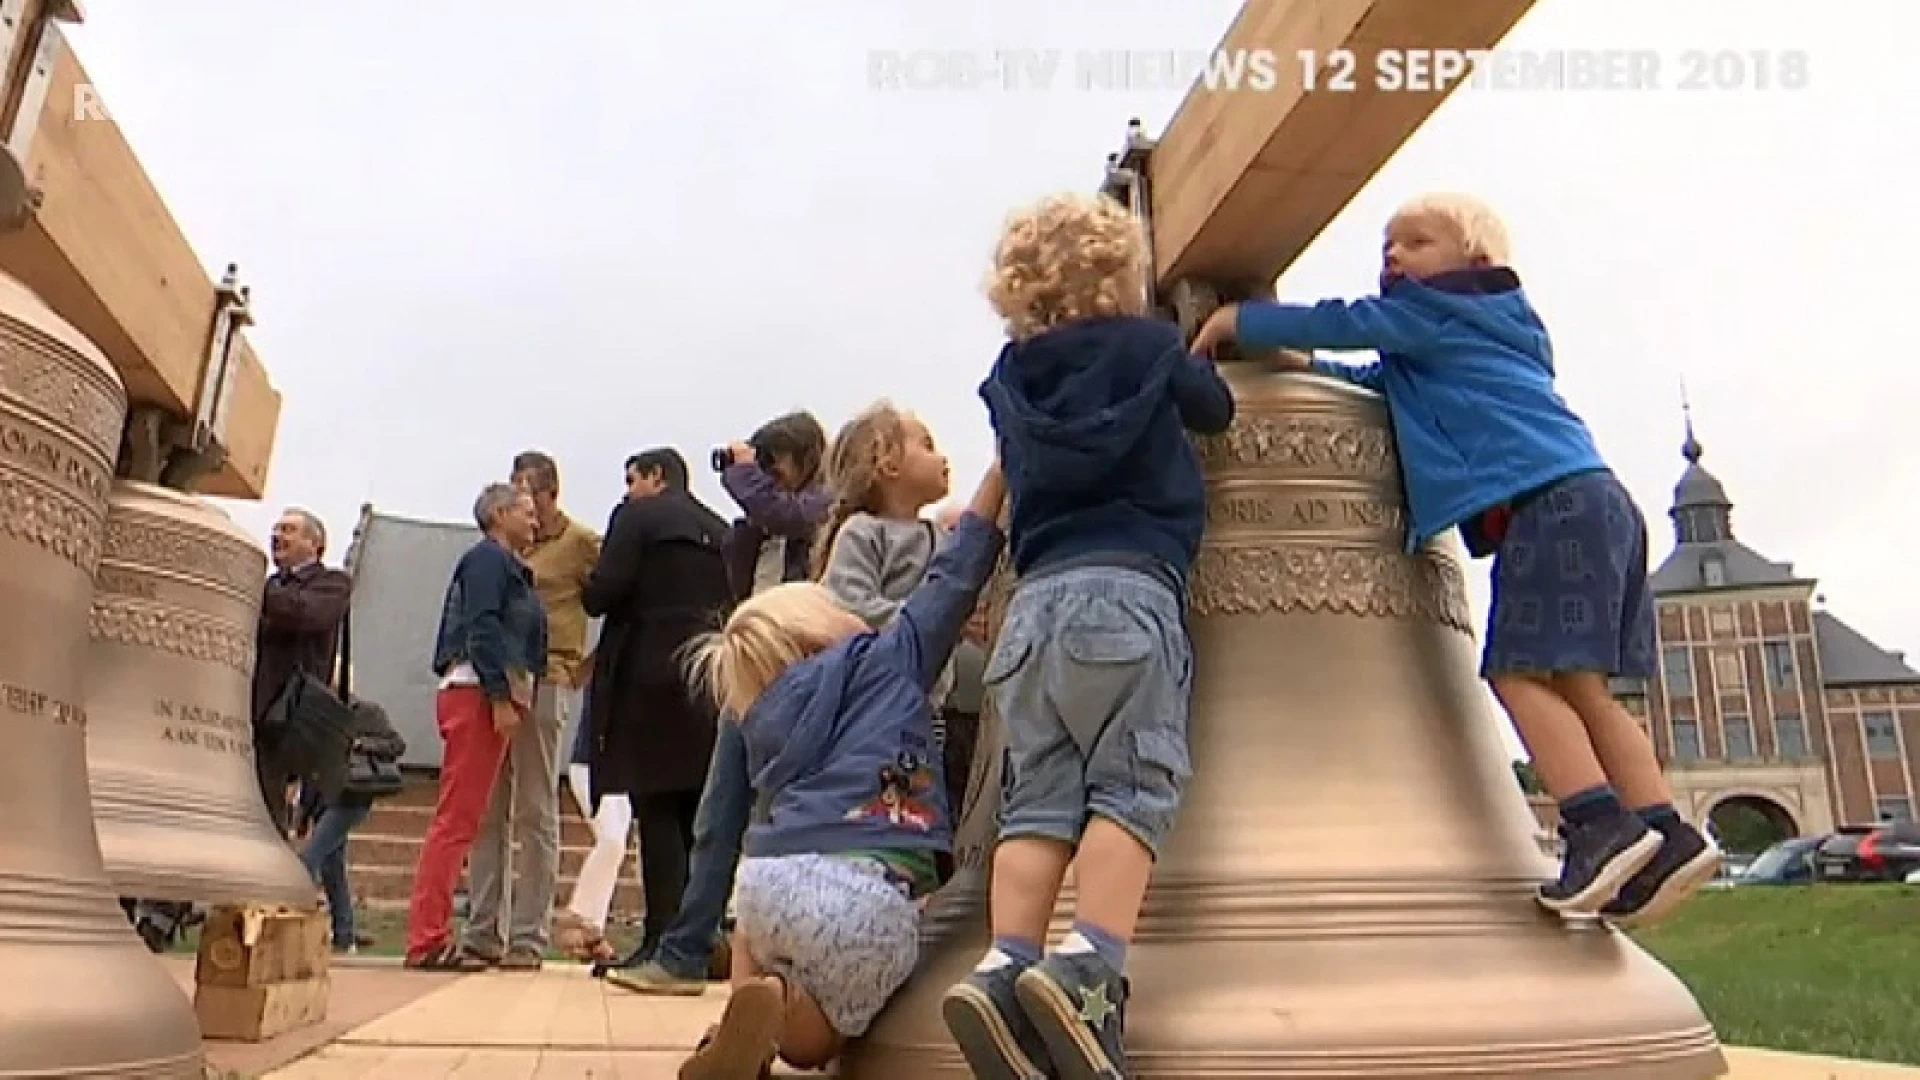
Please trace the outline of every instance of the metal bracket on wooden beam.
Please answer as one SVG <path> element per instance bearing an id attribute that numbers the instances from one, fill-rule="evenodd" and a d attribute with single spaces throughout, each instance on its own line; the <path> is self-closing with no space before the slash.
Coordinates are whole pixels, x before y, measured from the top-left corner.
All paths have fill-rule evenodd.
<path id="1" fill-rule="evenodd" d="M 1275 291 L 1272 282 L 1217 283 L 1193 279 L 1179 279 L 1166 292 L 1166 309 L 1190 342 L 1211 315 L 1227 304 L 1275 299 Z M 1221 343 L 1217 357 L 1219 363 L 1262 363 L 1280 370 L 1300 370 L 1311 358 L 1305 354 L 1284 350 L 1251 354 L 1242 351 L 1235 341 Z"/>
<path id="2" fill-rule="evenodd" d="M 25 162 L 34 139 L 52 81 L 55 60 L 64 44 L 64 35 L 56 19 L 44 16 L 33 29 L 35 35 L 18 104 L 8 126 L 6 137 L 6 148 L 18 162 Z"/>
<path id="3" fill-rule="evenodd" d="M 1157 141 L 1147 135 L 1141 120 L 1136 117 L 1128 122 L 1124 145 L 1120 151 L 1108 155 L 1100 193 L 1130 208 L 1140 220 L 1147 239 L 1149 268 L 1147 285 L 1150 307 L 1162 308 L 1151 274 L 1153 236 L 1152 205 L 1148 163 Z"/>
<path id="4" fill-rule="evenodd" d="M 119 477 L 190 493 L 196 490 L 201 480 L 224 466 L 227 456 L 225 448 L 215 442 L 195 449 L 191 444 L 192 427 L 155 406 L 136 405 L 129 412 L 115 473 Z"/>
<path id="5" fill-rule="evenodd" d="M 195 408 L 191 449 L 198 452 L 213 444 L 224 444 L 233 390 L 233 356 L 238 330 L 254 324 L 250 287 L 240 285 L 237 264 L 229 264 L 216 289 L 216 303 L 210 333 L 207 361 Z"/>

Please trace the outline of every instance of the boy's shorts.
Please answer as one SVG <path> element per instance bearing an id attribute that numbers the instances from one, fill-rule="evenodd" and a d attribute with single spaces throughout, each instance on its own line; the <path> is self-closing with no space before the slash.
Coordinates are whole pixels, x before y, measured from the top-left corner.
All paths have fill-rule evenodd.
<path id="1" fill-rule="evenodd" d="M 1493 564 L 1492 599 L 1481 676 L 1591 672 L 1631 678 L 1650 678 L 1655 672 L 1655 612 L 1648 581 L 1648 540 L 1645 519 L 1625 489 L 1610 470 L 1569 476 L 1516 505 Z"/>
<path id="2" fill-rule="evenodd" d="M 1005 748 L 1000 837 L 1039 836 L 1077 845 L 1090 815 L 1102 817 L 1125 829 L 1155 854 L 1172 825 L 1191 771 L 1188 731 L 1192 655 L 1180 600 L 1172 589 L 1147 574 L 1118 568 L 1086 567 L 1040 577 L 1017 586 L 983 679 L 1003 722 Z"/>

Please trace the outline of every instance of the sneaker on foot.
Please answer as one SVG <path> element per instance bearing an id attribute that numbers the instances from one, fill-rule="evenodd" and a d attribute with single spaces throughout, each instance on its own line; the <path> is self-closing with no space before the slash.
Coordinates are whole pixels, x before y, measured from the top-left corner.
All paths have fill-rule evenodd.
<path id="1" fill-rule="evenodd" d="M 539 971 L 542 967 L 544 958 L 539 951 L 525 947 L 514 947 L 505 952 L 498 962 L 498 968 L 508 971 Z"/>
<path id="2" fill-rule="evenodd" d="M 603 976 L 608 983 L 636 993 L 648 995 L 697 996 L 704 994 L 707 983 L 702 979 L 682 977 L 670 971 L 656 961 L 649 961 L 631 969 L 610 969 Z"/>
<path id="3" fill-rule="evenodd" d="M 1559 879 L 1540 888 L 1539 903 L 1551 910 L 1568 915 L 1597 915 L 1604 904 L 1615 897 L 1629 880 L 1656 856 L 1662 844 L 1661 835 L 1631 813 L 1621 813 L 1608 819 L 1579 826 L 1563 826 L 1565 851 Z"/>
<path id="4" fill-rule="evenodd" d="M 1014 987 L 1021 969 L 1010 962 L 989 971 L 976 971 L 947 991 L 942 1000 L 942 1017 L 976 1080 L 1046 1080 L 1054 1074 L 1046 1047 L 1022 1007 Z"/>
<path id="5" fill-rule="evenodd" d="M 1655 857 L 1623 886 L 1618 895 L 1601 909 L 1602 916 L 1627 929 L 1648 925 L 1665 917 L 1714 877 L 1723 862 L 1722 854 L 1713 842 L 1690 825 L 1682 824 L 1662 832 L 1663 843 Z"/>
<path id="6" fill-rule="evenodd" d="M 738 1080 L 769 1075 L 784 1020 L 784 989 L 780 979 L 767 977 L 744 982 L 732 991 L 720 1021 L 678 1071 L 679 1080 Z"/>
<path id="7" fill-rule="evenodd" d="M 1017 998 L 1042 1039 L 1055 1066 L 1059 1080 L 1124 1080 L 1128 1076 L 1123 1043 L 1124 1008 L 1128 992 L 1127 981 L 1094 953 L 1055 953 L 1021 974 L 1016 983 Z"/>

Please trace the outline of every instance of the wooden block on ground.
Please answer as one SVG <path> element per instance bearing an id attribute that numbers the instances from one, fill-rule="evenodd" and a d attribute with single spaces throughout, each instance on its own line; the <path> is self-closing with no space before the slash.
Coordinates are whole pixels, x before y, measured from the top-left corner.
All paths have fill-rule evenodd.
<path id="1" fill-rule="evenodd" d="M 271 907 L 241 907 L 223 906 L 210 911 L 202 931 L 194 978 L 198 988 L 251 989 L 326 977 L 330 955 L 330 931 L 325 912 Z"/>
<path id="2" fill-rule="evenodd" d="M 207 1039 L 260 1042 L 291 1031 L 324 1022 L 331 980 L 324 973 L 314 977 L 259 986 L 243 987 L 201 985 L 196 988 L 194 1003 L 202 1037 Z"/>

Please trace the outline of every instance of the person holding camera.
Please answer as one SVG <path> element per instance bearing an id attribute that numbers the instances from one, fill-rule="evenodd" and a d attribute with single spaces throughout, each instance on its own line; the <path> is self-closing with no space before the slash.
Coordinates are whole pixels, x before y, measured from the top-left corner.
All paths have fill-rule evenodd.
<path id="1" fill-rule="evenodd" d="M 780 582 L 806 580 L 810 577 L 812 543 L 832 504 L 820 476 L 828 437 L 818 420 L 808 412 L 793 412 L 767 422 L 746 441 L 713 451 L 712 464 L 724 487 L 745 515 L 734 523 L 727 542 L 728 572 L 737 599 L 743 599 Z"/>
<path id="2" fill-rule="evenodd" d="M 765 423 L 748 441 L 713 451 L 712 465 L 745 516 L 734 523 L 727 537 L 727 569 L 736 602 L 783 582 L 811 580 L 812 546 L 833 505 L 820 475 L 827 444 L 826 431 L 811 413 L 793 412 Z M 677 916 L 658 943 L 648 942 L 620 961 L 608 981 L 642 994 L 698 994 L 703 992 L 732 891 L 753 800 L 745 749 L 738 723 L 721 722 L 718 729 L 696 815 L 686 884 Z"/>

